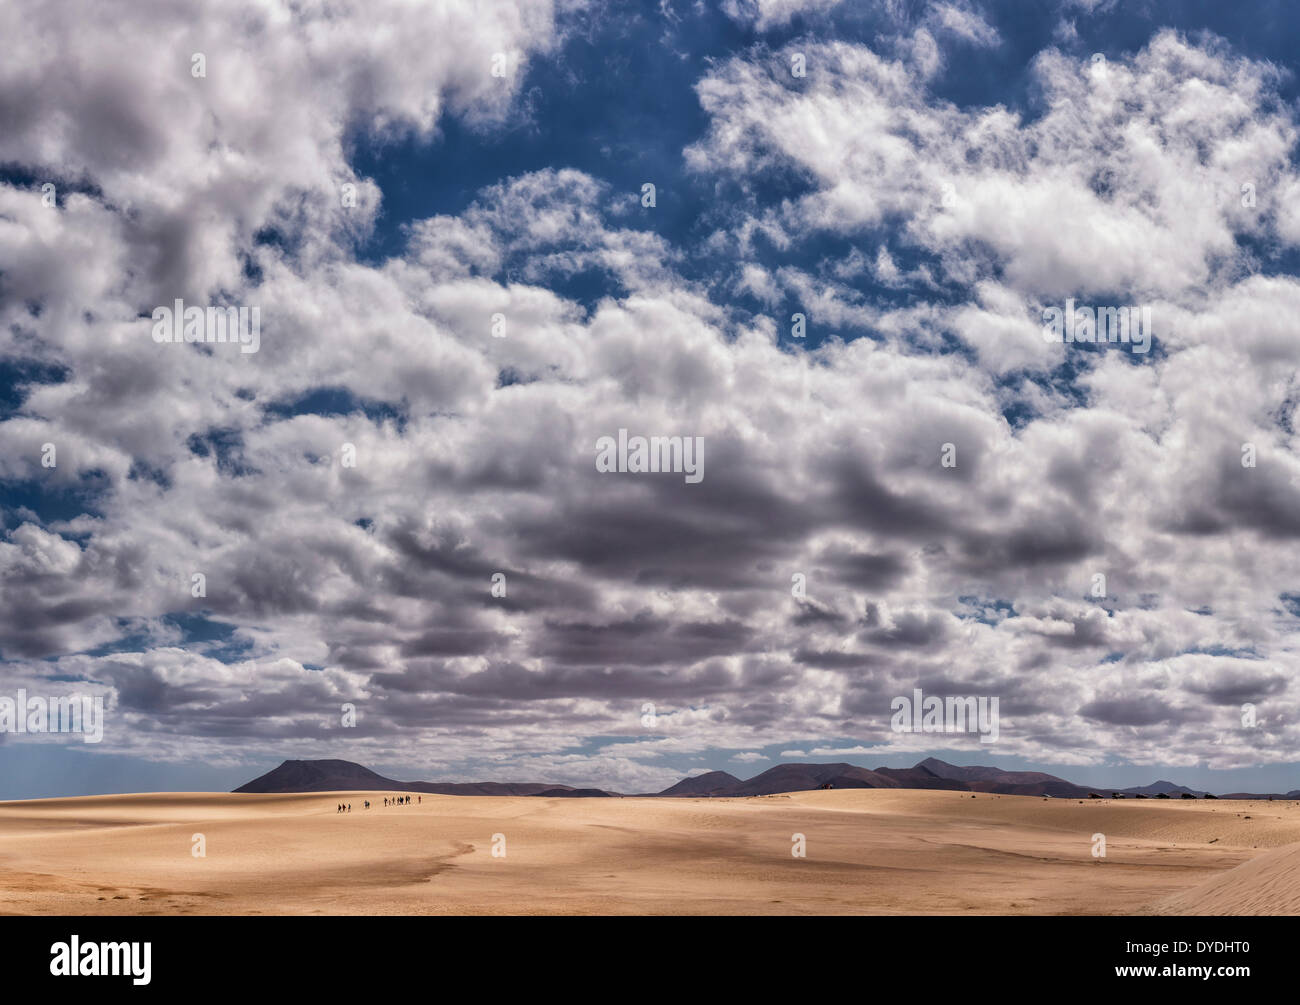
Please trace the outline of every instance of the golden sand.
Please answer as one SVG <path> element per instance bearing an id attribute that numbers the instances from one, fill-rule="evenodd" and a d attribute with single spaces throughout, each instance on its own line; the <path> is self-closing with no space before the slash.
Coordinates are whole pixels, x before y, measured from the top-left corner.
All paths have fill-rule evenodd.
<path id="1" fill-rule="evenodd" d="M 147 794 L 0 803 L 0 912 L 74 914 L 965 914 L 1300 913 L 1300 802 L 1064 800 L 937 791 L 860 789 L 733 799 L 466 797 L 424 795 L 420 804 L 384 808 L 383 793 L 322 793 L 285 795 Z M 792 857 L 796 833 L 804 836 L 807 857 Z M 1106 857 L 1094 858 L 1095 834 L 1105 835 Z M 194 857 L 195 835 L 202 835 L 206 857 Z M 335 813 L 339 801 L 351 801 L 351 814 Z"/>

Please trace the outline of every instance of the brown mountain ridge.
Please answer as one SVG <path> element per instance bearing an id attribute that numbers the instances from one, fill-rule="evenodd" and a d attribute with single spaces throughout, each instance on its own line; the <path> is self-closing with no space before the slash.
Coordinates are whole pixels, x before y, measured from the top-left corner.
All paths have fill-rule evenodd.
<path id="1" fill-rule="evenodd" d="M 1161 780 L 1150 785 L 1120 789 L 1085 787 L 1043 772 L 1010 771 L 991 766 L 959 766 L 928 757 L 910 768 L 882 767 L 872 770 L 845 763 L 791 763 L 777 765 L 746 781 L 720 770 L 689 776 L 660 792 L 637 795 L 663 797 L 746 797 L 825 788 L 902 788 L 943 789 L 981 793 L 1085 799 L 1093 795 L 1144 798 L 1204 797 L 1208 794 Z M 289 760 L 233 791 L 237 793 L 276 793 L 342 791 L 390 791 L 458 795 L 574 797 L 609 797 L 623 794 L 596 788 L 580 788 L 552 783 L 479 782 L 463 783 L 392 780 L 351 761 L 331 759 L 323 760 Z M 1300 789 L 1283 794 L 1228 794 L 1218 798 L 1300 799 Z"/>

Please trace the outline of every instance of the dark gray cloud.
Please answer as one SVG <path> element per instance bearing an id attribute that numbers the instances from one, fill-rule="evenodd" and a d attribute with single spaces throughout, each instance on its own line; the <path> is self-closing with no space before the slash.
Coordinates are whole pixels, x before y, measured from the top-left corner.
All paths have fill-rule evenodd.
<path id="1" fill-rule="evenodd" d="M 95 682 L 118 716 L 104 749 L 160 759 L 311 755 L 482 765 L 498 775 L 541 764 L 557 778 L 638 788 L 669 780 L 665 757 L 826 739 L 914 748 L 887 728 L 892 698 L 913 693 L 998 696 L 1006 723 L 993 756 L 1250 764 L 1295 750 L 1297 620 L 1276 599 L 1297 592 L 1291 544 L 1300 533 L 1300 465 L 1293 440 L 1296 278 L 1253 274 L 1251 242 L 1300 242 L 1295 110 L 1276 100 L 1271 68 L 1162 31 L 1099 79 L 1089 63 L 1049 49 L 1031 67 L 1046 107 L 1024 122 L 999 107 L 957 108 L 933 93 L 927 51 L 907 30 L 880 46 L 807 44 L 818 71 L 797 86 L 773 70 L 783 55 L 760 48 L 694 70 L 707 125 L 681 156 L 719 195 L 713 216 L 676 241 L 648 225 L 635 197 L 571 167 L 488 179 L 462 212 L 406 222 L 393 255 L 373 261 L 356 254 L 386 212 L 378 186 L 352 169 L 349 143 L 416 134 L 435 144 L 445 115 L 482 130 L 521 115 L 516 83 L 483 72 L 498 48 L 525 62 L 553 52 L 572 4 L 450 5 L 437 29 L 399 4 L 297 13 L 300 32 L 216 5 L 83 11 L 22 0 L 0 15 L 14 57 L 0 67 L 0 159 L 40 178 L 78 179 L 51 209 L 28 180 L 0 181 L 0 331 L 5 357 L 57 364 L 64 379 L 30 382 L 0 425 L 0 472 L 11 498 L 0 546 L 0 655 L 15 687 Z M 1144 358 L 1044 342 L 1042 307 L 1102 291 L 1151 304 L 1160 350 Z M 258 304 L 265 322 L 259 352 L 153 342 L 150 311 L 175 299 Z M 597 440 L 619 433 L 703 439 L 703 478 L 596 469 Z M 125 58 L 102 39 L 116 17 L 122 33 L 179 39 L 168 59 Z M 1271 208 L 1250 214 L 1205 194 L 1242 178 L 1270 179 Z M 937 35 L 987 47 L 997 33 L 970 11 Z M 190 77 L 187 60 L 199 37 L 228 39 L 206 79 Z M 772 177 L 802 179 L 797 197 L 762 198 Z M 785 338 L 794 308 L 811 317 L 817 338 Z M 1240 725 L 1246 702 L 1259 705 L 1260 733 Z M 573 292 L 600 275 L 599 298 Z"/>

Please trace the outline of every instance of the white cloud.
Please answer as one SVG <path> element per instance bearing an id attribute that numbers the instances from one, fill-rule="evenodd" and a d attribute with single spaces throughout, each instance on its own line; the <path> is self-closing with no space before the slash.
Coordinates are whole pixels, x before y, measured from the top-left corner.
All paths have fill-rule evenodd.
<path id="1" fill-rule="evenodd" d="M 699 176 L 741 191 L 734 211 L 704 222 L 703 251 L 727 266 L 714 286 L 690 269 L 694 252 L 641 225 L 600 178 L 558 165 L 488 183 L 464 212 L 410 222 L 404 246 L 386 262 L 357 261 L 353 242 L 375 224 L 381 193 L 348 167 L 348 137 L 411 130 L 432 138 L 446 113 L 482 129 L 515 115 L 518 77 L 490 77 L 492 52 L 536 59 L 564 30 L 545 3 L 481 12 L 476 6 L 264 9 L 249 21 L 215 2 L 192 13 L 91 11 L 22 3 L 0 15 L 15 56 L 0 71 L 0 93 L 18 95 L 0 156 L 87 188 L 47 209 L 32 186 L 0 184 L 0 262 L 20 295 L 0 302 L 7 355 L 62 364 L 68 379 L 35 384 L 0 430 L 0 475 L 52 495 L 98 483 L 88 511 L 67 521 L 19 514 L 0 543 L 0 647 L 16 680 L 82 676 L 107 690 L 118 718 L 102 749 L 152 757 L 337 754 L 334 710 L 349 699 L 363 711 L 351 757 L 381 765 L 417 749 L 430 767 L 646 790 L 674 781 L 671 757 L 764 747 L 830 734 L 853 744 L 811 754 L 860 757 L 889 742 L 889 699 L 918 684 L 1003 698 L 999 755 L 1080 760 L 1116 750 L 1135 760 L 1248 764 L 1294 756 L 1296 624 L 1279 595 L 1296 592 L 1289 546 L 1298 538 L 1292 276 L 1261 276 L 1244 240 L 1295 241 L 1294 111 L 1277 99 L 1272 68 L 1163 31 L 1132 58 L 1100 66 L 1048 49 L 1034 65 L 1042 102 L 1029 112 L 950 105 L 929 93 L 940 38 L 998 44 L 972 7 L 940 6 L 895 59 L 846 42 L 802 42 L 815 72 L 793 83 L 782 56 L 759 49 L 719 64 L 697 85 L 710 130 L 684 154 Z M 1113 296 L 1152 306 L 1160 351 L 1142 362 L 1115 350 L 1075 357 L 1041 339 L 1041 307 L 1060 298 Z M 153 343 L 142 309 L 222 291 L 260 303 L 266 323 L 257 355 Z M 593 443 L 621 429 L 705 438 L 704 482 L 598 475 Z M 779 342 L 787 317 L 748 317 L 727 296 L 803 306 L 813 336 L 798 350 Z M 787 201 L 761 198 L 763 173 L 793 168 L 808 189 Z M 230 638 L 185 643 L 181 614 L 230 628 Z M 147 25 L 166 58 L 113 59 Z M 597 300 L 566 296 L 568 280 L 594 272 L 607 279 Z M 1242 731 L 1237 710 L 1248 695 L 1260 700 L 1267 730 Z M 821 261 L 807 247 L 830 233 L 853 249 Z M 324 393 L 344 402 L 285 418 L 302 396 Z M 189 77 L 188 53 L 207 45 L 209 77 Z M 786 24 L 791 7 L 767 5 L 754 23 Z M 355 211 L 337 199 L 345 180 L 359 185 Z M 640 725 L 644 702 L 660 706 L 654 730 Z M 58 467 L 40 466 L 44 443 L 58 444 Z M 207 576 L 207 597 L 189 595 L 194 572 Z M 791 596 L 792 575 L 806 575 L 808 599 Z M 1242 467 L 1242 443 L 1256 445 L 1259 465 Z M 592 736 L 632 739 L 578 752 Z M 283 241 L 254 242 L 271 225 Z"/>
<path id="2" fill-rule="evenodd" d="M 823 13 L 837 6 L 841 0 L 723 0 L 722 9 L 727 16 L 739 22 L 752 25 L 758 32 L 786 26 L 795 16 Z"/>

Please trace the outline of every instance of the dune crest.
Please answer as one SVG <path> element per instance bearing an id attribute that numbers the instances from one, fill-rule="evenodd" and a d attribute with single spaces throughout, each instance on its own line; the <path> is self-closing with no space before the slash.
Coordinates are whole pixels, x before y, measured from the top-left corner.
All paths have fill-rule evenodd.
<path id="1" fill-rule="evenodd" d="M 1192 888 L 1162 900 L 1153 907 L 1151 913 L 1161 915 L 1300 915 L 1300 845 L 1293 845 L 1265 853 Z"/>

